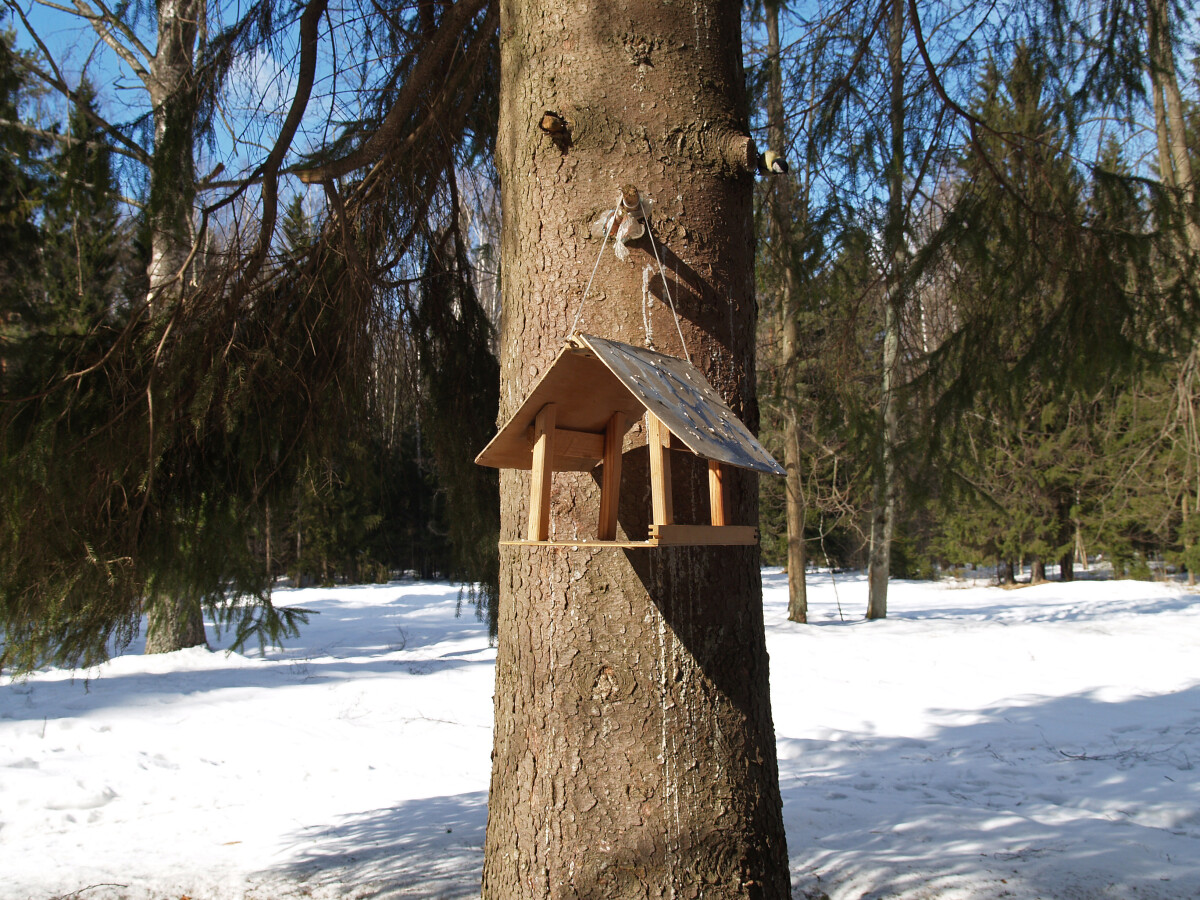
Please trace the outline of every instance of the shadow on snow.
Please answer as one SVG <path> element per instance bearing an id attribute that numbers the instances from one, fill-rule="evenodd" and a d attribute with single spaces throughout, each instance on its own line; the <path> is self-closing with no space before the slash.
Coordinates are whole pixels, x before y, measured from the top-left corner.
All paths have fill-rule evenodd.
<path id="1" fill-rule="evenodd" d="M 0 684 L 0 719 L 16 721 L 69 718 L 131 703 L 143 704 L 156 698 L 188 696 L 238 688 L 269 688 L 397 675 L 422 676 L 480 665 L 493 666 L 492 655 L 486 652 L 486 625 L 476 620 L 473 609 L 464 602 L 458 616 L 457 588 L 443 587 L 441 592 L 415 592 L 409 588 L 387 604 L 363 606 L 353 603 L 354 587 L 297 591 L 279 599 L 280 605 L 298 605 L 318 613 L 301 630 L 301 638 L 282 648 L 268 649 L 261 657 L 255 650 L 231 654 L 220 646 L 230 644 L 229 635 L 215 641 L 211 622 L 208 633 L 215 650 L 210 653 L 194 649 L 180 652 L 194 657 L 181 667 L 174 654 L 130 659 L 141 651 L 145 639 L 138 639 L 113 667 L 56 678 L 38 677 Z M 118 667 L 129 662 L 143 668 L 138 671 L 121 672 Z M 377 585 L 356 590 L 382 590 Z"/>
<path id="2" fill-rule="evenodd" d="M 326 827 L 306 830 L 292 835 L 298 849 L 290 861 L 269 871 L 258 873 L 249 879 L 256 884 L 255 895 L 274 885 L 302 883 L 314 889 L 331 885 L 355 885 L 353 896 L 362 900 L 408 897 L 443 900 L 479 897 L 486 818 L 486 791 L 457 795 L 408 800 L 390 809 L 371 810 Z"/>
<path id="3" fill-rule="evenodd" d="M 1096 900 L 1103 898 L 1191 898 L 1200 896 L 1200 784 L 1195 767 L 1200 760 L 1200 686 L 1172 694 L 1107 703 L 1090 696 L 1069 696 L 1030 706 L 980 709 L 978 723 L 944 728 L 926 740 L 844 734 L 828 740 L 779 739 L 781 787 L 796 896 L 817 896 L 822 889 L 834 900 L 888 898 L 1014 897 Z"/>

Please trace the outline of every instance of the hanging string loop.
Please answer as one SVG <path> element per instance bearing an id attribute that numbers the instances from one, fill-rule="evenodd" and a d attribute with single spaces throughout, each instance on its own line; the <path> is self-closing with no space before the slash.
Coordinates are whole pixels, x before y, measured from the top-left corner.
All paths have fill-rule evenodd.
<path id="1" fill-rule="evenodd" d="M 680 319 L 670 289 L 663 262 L 650 225 L 650 215 L 654 202 L 643 197 L 637 188 L 631 185 L 624 185 L 621 189 L 621 195 L 615 208 L 604 211 L 592 224 L 591 229 L 593 236 L 602 236 L 601 246 L 571 327 L 570 333 L 574 333 L 577 327 L 609 238 L 614 238 L 614 254 L 622 261 L 628 260 L 629 252 L 626 244 L 645 235 L 649 237 L 652 250 L 657 263 L 666 298 L 673 317 L 685 358 L 691 363 L 690 355 L 683 334 Z"/>

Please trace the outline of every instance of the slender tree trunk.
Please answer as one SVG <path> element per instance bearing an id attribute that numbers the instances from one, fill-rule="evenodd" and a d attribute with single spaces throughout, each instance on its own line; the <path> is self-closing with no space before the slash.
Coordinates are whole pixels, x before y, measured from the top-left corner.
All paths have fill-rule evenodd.
<path id="1" fill-rule="evenodd" d="M 1147 28 L 1159 164 L 1164 185 L 1176 192 L 1182 208 L 1187 246 L 1193 255 L 1200 253 L 1200 224 L 1197 220 L 1196 191 L 1187 139 L 1184 110 L 1175 61 L 1168 0 L 1147 0 Z"/>
<path id="2" fill-rule="evenodd" d="M 807 621 L 806 567 L 807 559 L 804 531 L 806 512 L 801 452 L 798 320 L 798 283 L 791 243 L 796 213 L 803 217 L 807 211 L 795 209 L 791 175 L 779 175 L 773 178 L 768 208 L 771 222 L 770 235 L 780 266 L 781 281 L 779 310 L 781 343 L 780 362 L 784 419 L 784 450 L 786 477 L 787 566 L 789 591 L 788 619 L 802 624 Z M 768 146 L 781 158 L 785 158 L 787 145 L 783 96 L 778 2 L 766 2 L 765 7 L 768 42 Z"/>
<path id="3" fill-rule="evenodd" d="M 905 302 L 905 285 L 907 250 L 905 243 L 903 178 L 905 154 L 904 141 L 905 129 L 903 47 L 906 7 L 904 0 L 892 0 L 889 34 L 891 157 L 888 169 L 888 208 L 885 229 L 885 248 L 889 265 L 886 287 L 882 368 L 879 458 L 876 466 L 869 557 L 867 619 L 886 618 L 891 546 L 894 537 L 897 491 L 896 448 L 899 442 L 898 375 L 901 315 Z"/>
<path id="4" fill-rule="evenodd" d="M 181 274 L 191 249 L 192 217 L 195 193 L 193 128 L 196 110 L 193 60 L 199 21 L 204 11 L 203 0 L 158 0 L 158 42 L 148 85 L 153 106 L 155 140 L 147 214 L 151 236 L 151 256 L 148 269 L 150 315 L 160 316 L 182 300 L 184 286 Z M 155 591 L 149 597 L 146 653 L 167 652 L 206 644 L 202 607 L 198 596 L 168 596 Z"/>
<path id="5" fill-rule="evenodd" d="M 493 766 L 482 883 L 486 900 L 546 898 L 788 897 L 789 880 L 769 698 L 758 551 L 755 547 L 692 547 L 630 550 L 502 546 Z M 752 429 L 758 424 L 755 393 L 751 143 L 740 54 L 740 6 L 708 0 L 677 8 L 636 0 L 601 5 L 563 0 L 510 0 L 501 4 L 501 93 L 497 161 L 502 187 L 501 421 L 506 421 L 560 350 L 570 330 L 601 243 L 588 238 L 590 221 L 617 204 L 621 185 L 630 184 L 655 201 L 652 226 L 691 359 Z M 628 263 L 604 254 L 579 330 L 684 355 L 648 237 L 631 243 Z M 597 473 L 555 475 L 552 492 L 552 537 L 595 533 L 599 492 Z M 630 537 L 645 537 L 650 503 L 644 429 L 637 425 L 626 437 L 618 531 Z M 677 521 L 702 521 L 709 496 L 704 461 L 675 453 L 673 487 Z M 502 537 L 521 538 L 528 515 L 529 473 L 506 470 L 501 475 Z M 735 523 L 756 520 L 756 479 L 748 472 L 732 470 L 729 513 Z M 562 117 L 567 133 L 543 134 L 538 125 L 548 109 Z"/>
<path id="6" fill-rule="evenodd" d="M 273 570 L 272 545 L 272 536 L 271 505 L 268 501 L 265 505 L 265 571 L 267 582 L 267 593 L 269 598 L 273 590 L 274 579 Z"/>

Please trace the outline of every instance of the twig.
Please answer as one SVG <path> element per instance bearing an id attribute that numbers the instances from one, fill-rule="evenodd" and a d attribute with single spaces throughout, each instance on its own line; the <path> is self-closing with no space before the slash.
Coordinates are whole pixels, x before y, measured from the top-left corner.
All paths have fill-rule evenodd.
<path id="1" fill-rule="evenodd" d="M 77 897 L 87 891 L 103 887 L 111 887 L 124 889 L 130 887 L 126 884 L 108 883 L 97 883 L 79 889 L 73 892 L 53 896 L 48 900 L 68 900 L 71 898 Z"/>

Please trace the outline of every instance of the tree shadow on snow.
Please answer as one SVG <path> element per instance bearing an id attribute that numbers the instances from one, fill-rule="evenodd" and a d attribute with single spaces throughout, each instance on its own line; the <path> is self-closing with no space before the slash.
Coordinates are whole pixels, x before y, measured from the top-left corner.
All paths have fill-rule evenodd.
<path id="1" fill-rule="evenodd" d="M 174 654 L 139 659 L 136 671 L 120 671 L 130 660 L 74 673 L 53 672 L 53 677 L 39 677 L 38 673 L 25 680 L 0 684 L 0 719 L 20 721 L 65 718 L 130 704 L 169 703 L 175 698 L 239 688 L 269 688 L 345 681 L 376 676 L 423 676 L 495 662 L 487 650 L 486 624 L 478 621 L 468 606 L 456 617 L 457 589 L 444 586 L 443 593 L 404 591 L 388 603 L 364 607 L 345 600 L 355 588 L 308 589 L 279 600 L 281 605 L 299 605 L 317 612 L 308 626 L 301 626 L 301 635 L 280 648 L 229 653 L 215 637 L 211 622 L 208 627 L 212 653 L 194 649 L 179 652 L 193 656 L 182 660 Z M 131 645 L 126 657 L 139 650 L 143 640 Z"/>
<path id="2" fill-rule="evenodd" d="M 256 886 L 252 896 L 268 896 L 272 885 L 293 887 L 299 882 L 314 891 L 334 885 L 353 887 L 352 895 L 360 900 L 380 900 L 403 897 L 419 897 L 428 900 L 455 900 L 479 896 L 482 869 L 487 795 L 482 791 L 457 795 L 408 800 L 390 809 L 370 810 L 323 828 L 305 829 L 290 836 L 298 849 L 288 862 L 250 877 Z"/>
<path id="3" fill-rule="evenodd" d="M 1178 900 L 1200 896 L 1200 783 L 1195 766 L 1200 763 L 1200 686 L 1173 694 L 1108 703 L 1091 696 L 1070 696 L 1035 705 L 981 710 L 977 723 L 943 729 L 925 740 L 845 734 L 830 740 L 779 740 L 781 786 L 796 897 L 827 895 L 834 900 L 915 900 L 932 897 L 1096 899 L 1104 898 Z"/>

